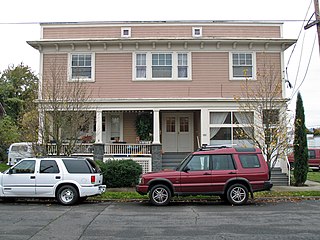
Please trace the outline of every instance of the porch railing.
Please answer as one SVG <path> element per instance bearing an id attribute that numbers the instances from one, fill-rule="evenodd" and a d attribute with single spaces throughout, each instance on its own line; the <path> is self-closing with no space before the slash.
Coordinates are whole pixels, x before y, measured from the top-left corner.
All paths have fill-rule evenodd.
<path id="1" fill-rule="evenodd" d="M 76 145 L 72 152 L 74 154 L 92 155 L 93 153 L 93 144 L 89 143 L 83 143 L 81 144 L 76 144 Z M 50 155 L 57 155 L 57 146 L 55 143 L 49 144 L 49 142 L 46 146 L 47 154 Z M 67 155 L 68 153 L 69 145 L 68 143 L 64 143 L 63 145 L 62 143 L 62 147 L 60 150 L 60 155 Z"/>
<path id="2" fill-rule="evenodd" d="M 104 152 L 105 150 L 105 155 L 112 156 L 150 156 L 151 154 L 151 149 L 150 144 L 123 144 L 114 143 L 110 144 L 106 144 L 105 147 Z M 72 153 L 74 154 L 93 155 L 93 144 L 91 143 L 84 143 L 80 144 L 77 144 L 73 150 Z M 49 142 L 46 146 L 46 148 L 48 155 L 57 155 L 57 146 L 55 143 L 49 144 Z M 66 143 L 62 145 L 62 149 L 60 151 L 60 155 L 67 155 L 69 146 L 68 143 Z"/>
<path id="3" fill-rule="evenodd" d="M 113 143 L 111 144 L 106 144 L 105 147 L 105 153 L 106 155 L 119 156 L 150 156 L 151 154 L 151 149 L 150 144 L 121 144 Z"/>

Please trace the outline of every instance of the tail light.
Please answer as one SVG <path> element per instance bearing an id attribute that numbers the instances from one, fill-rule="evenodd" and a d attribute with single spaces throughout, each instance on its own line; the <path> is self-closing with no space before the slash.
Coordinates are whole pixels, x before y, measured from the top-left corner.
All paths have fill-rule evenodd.
<path id="1" fill-rule="evenodd" d="M 91 182 L 92 184 L 95 183 L 96 177 L 95 176 L 91 176 Z"/>

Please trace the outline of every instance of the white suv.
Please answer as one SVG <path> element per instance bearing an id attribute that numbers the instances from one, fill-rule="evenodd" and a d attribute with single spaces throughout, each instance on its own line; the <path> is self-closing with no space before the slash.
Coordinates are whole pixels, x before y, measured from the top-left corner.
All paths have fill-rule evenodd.
<path id="1" fill-rule="evenodd" d="M 10 199 L 18 197 L 41 197 L 56 198 L 58 202 L 64 205 L 71 205 L 84 200 L 89 196 L 92 196 L 101 194 L 106 191 L 106 186 L 102 184 L 103 177 L 99 167 L 97 165 L 93 160 L 81 158 L 64 158 L 29 158 L 23 159 L 13 166 L 4 172 L 0 174 L 0 197 L 4 199 Z"/>

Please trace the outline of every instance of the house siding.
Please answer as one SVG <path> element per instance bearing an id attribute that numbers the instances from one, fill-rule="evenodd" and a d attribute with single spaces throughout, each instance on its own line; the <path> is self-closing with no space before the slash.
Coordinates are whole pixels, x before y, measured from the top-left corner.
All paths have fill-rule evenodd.
<path id="1" fill-rule="evenodd" d="M 123 130 L 124 134 L 123 138 L 125 142 L 130 143 L 136 143 L 136 137 L 137 137 L 135 129 L 135 122 L 137 115 L 137 113 L 124 112 L 123 117 Z"/>
<path id="2" fill-rule="evenodd" d="M 281 29 L 279 25 L 257 25 L 253 26 L 225 24 L 221 24 L 203 25 L 195 23 L 195 25 L 177 25 L 171 24 L 160 26 L 162 25 L 145 25 L 131 26 L 131 38 L 184 38 L 182 37 L 191 38 L 192 36 L 192 27 L 202 27 L 202 37 L 229 37 L 262 38 L 281 38 Z M 121 38 L 121 26 L 69 26 L 59 27 L 60 26 L 50 27 L 43 25 L 43 39 L 71 39 L 116 38 Z"/>
<path id="3" fill-rule="evenodd" d="M 178 80 L 166 80 L 136 81 L 132 80 L 132 53 L 95 53 L 95 82 L 84 83 L 92 98 L 194 98 L 233 98 L 241 94 L 244 81 L 234 80 L 229 80 L 229 52 L 192 52 L 192 81 Z M 281 74 L 280 53 L 256 53 L 257 65 L 257 72 L 261 73 L 272 68 L 273 74 L 276 74 L 276 79 L 281 80 Z M 67 54 L 44 54 L 44 77 L 46 81 L 50 81 L 53 69 L 61 71 L 60 75 L 67 80 L 67 72 L 66 68 L 59 68 L 59 66 L 67 66 Z M 249 82 L 252 87 L 259 84 L 259 76 L 258 80 Z"/>

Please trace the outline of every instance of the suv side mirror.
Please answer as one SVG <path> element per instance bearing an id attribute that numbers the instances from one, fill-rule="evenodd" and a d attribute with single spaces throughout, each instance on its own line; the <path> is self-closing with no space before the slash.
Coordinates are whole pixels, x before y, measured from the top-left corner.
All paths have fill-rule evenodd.
<path id="1" fill-rule="evenodd" d="M 13 169 L 11 167 L 8 172 L 8 174 L 13 174 Z"/>
<path id="2" fill-rule="evenodd" d="M 191 169 L 187 166 L 182 170 L 185 172 L 189 172 Z"/>

